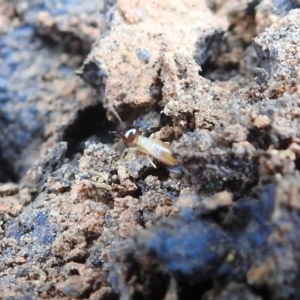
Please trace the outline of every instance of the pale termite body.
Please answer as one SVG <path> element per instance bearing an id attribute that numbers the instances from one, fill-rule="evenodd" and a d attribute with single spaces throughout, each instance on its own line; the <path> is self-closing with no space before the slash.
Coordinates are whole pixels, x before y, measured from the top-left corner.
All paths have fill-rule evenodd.
<path id="1" fill-rule="evenodd" d="M 177 173 L 180 171 L 177 167 L 177 161 L 173 156 L 171 152 L 169 144 L 158 139 L 151 137 L 148 138 L 140 135 L 139 128 L 135 126 L 121 126 L 121 129 L 114 132 L 112 132 L 120 137 L 123 142 L 129 147 L 136 147 L 138 151 L 146 155 L 154 168 L 157 168 L 151 158 L 152 157 L 169 167 L 170 171 Z M 112 111 L 119 121 L 122 122 L 121 118 L 112 106 Z"/>

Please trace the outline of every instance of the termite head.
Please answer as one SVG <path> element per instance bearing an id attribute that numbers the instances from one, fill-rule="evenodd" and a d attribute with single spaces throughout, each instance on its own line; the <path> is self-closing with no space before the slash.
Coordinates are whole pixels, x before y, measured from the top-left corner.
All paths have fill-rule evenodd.
<path id="1" fill-rule="evenodd" d="M 121 138 L 123 142 L 129 146 L 135 146 L 138 138 L 139 136 L 139 131 L 138 127 L 131 125 L 130 126 L 126 126 L 114 132 L 112 132 Z"/>
<path id="2" fill-rule="evenodd" d="M 121 119 L 118 113 L 112 104 L 111 106 L 110 104 L 110 108 L 112 112 L 121 124 L 121 129 L 111 132 L 111 133 L 115 134 L 121 138 L 123 142 L 129 146 L 136 146 L 137 138 L 138 140 L 139 132 L 138 127 L 132 125 L 128 126 L 124 126 L 124 124 Z"/>
<path id="3" fill-rule="evenodd" d="M 111 112 L 112 112 L 121 124 L 121 128 L 117 131 L 109 132 L 115 134 L 121 138 L 123 142 L 129 146 L 136 146 L 136 143 L 139 135 L 139 131 L 138 127 L 132 125 L 128 126 L 125 126 L 121 118 L 116 110 L 113 105 L 110 105 Z"/>

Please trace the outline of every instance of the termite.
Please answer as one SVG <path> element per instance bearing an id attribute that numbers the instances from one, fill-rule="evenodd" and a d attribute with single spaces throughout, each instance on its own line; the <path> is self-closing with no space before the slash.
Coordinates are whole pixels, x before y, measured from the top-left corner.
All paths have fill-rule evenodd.
<path id="1" fill-rule="evenodd" d="M 140 135 L 139 128 L 136 126 L 131 125 L 129 126 L 125 126 L 115 108 L 111 106 L 111 110 L 120 123 L 124 125 L 119 130 L 111 132 L 111 133 L 115 134 L 120 137 L 123 142 L 129 147 L 136 147 L 137 151 L 138 151 L 146 155 L 149 161 L 154 168 L 158 168 L 154 163 L 151 158 L 152 157 L 166 165 L 172 172 L 178 172 L 177 167 L 177 162 L 171 153 L 169 144 L 153 137 L 148 138 Z"/>

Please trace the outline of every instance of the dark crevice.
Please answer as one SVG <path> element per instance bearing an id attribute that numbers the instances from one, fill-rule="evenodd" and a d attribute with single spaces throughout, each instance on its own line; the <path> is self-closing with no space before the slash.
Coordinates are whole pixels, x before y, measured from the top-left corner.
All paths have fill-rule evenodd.
<path id="1" fill-rule="evenodd" d="M 229 12 L 229 18 L 231 23 L 227 31 L 225 36 L 221 41 L 219 36 L 212 36 L 211 40 L 207 39 L 205 40 L 205 44 L 207 44 L 209 49 L 212 47 L 211 42 L 215 42 L 218 49 L 218 54 L 215 50 L 215 56 L 210 55 L 200 63 L 202 71 L 198 74 L 212 81 L 228 81 L 236 75 L 244 75 L 241 64 L 247 54 L 246 50 L 252 43 L 252 39 L 245 39 L 243 34 L 239 33 L 236 29 L 243 21 L 248 23 L 243 25 L 246 32 L 254 37 L 256 35 L 255 28 L 256 22 L 255 17 L 257 5 L 262 1 L 260 0 L 255 0 L 248 3 L 248 4 L 244 11 L 234 10 Z M 216 12 L 223 7 L 223 2 L 217 3 L 209 1 L 207 6 L 214 12 Z M 244 56 L 237 60 L 234 54 L 236 52 L 238 53 L 242 51 Z M 203 47 L 203 43 L 199 45 Z"/>
<path id="2" fill-rule="evenodd" d="M 201 298 L 204 294 L 206 292 L 212 288 L 213 286 L 212 282 L 209 280 L 201 282 L 201 287 L 199 284 L 195 283 L 188 282 L 185 280 L 179 280 L 177 284 L 180 287 L 178 291 L 178 299 L 180 300 L 184 300 L 188 299 L 191 300 L 196 300 L 201 299 Z"/>
<path id="3" fill-rule="evenodd" d="M 223 37 L 224 33 L 220 30 L 216 30 L 212 33 L 207 35 L 200 35 L 195 45 L 195 50 L 193 54 L 193 57 L 196 63 L 200 66 L 204 65 L 207 62 L 211 61 L 215 61 L 215 60 L 218 55 L 220 51 L 220 46 L 222 42 L 223 44 Z"/>
<path id="4" fill-rule="evenodd" d="M 272 136 L 272 134 L 268 128 L 264 129 L 263 129 L 254 128 L 250 129 L 248 134 L 247 141 L 248 141 L 256 147 L 261 149 L 266 150 L 272 145 L 278 150 L 286 150 L 292 142 L 292 138 L 286 138 L 282 139 L 274 134 Z"/>
<path id="5" fill-rule="evenodd" d="M 85 264 L 87 260 L 88 256 L 87 258 L 87 254 L 83 256 L 79 256 L 81 255 L 79 253 L 78 256 L 72 257 L 73 258 L 68 261 L 69 262 L 74 262 L 80 264 Z"/>
<path id="6" fill-rule="evenodd" d="M 137 184 L 138 189 L 134 192 L 133 197 L 138 198 L 151 189 L 149 185 L 145 183 L 145 179 L 150 175 L 157 177 L 159 181 L 165 181 L 169 179 L 169 175 L 170 173 L 166 166 L 162 164 L 157 164 L 157 169 L 156 169 L 152 167 L 148 167 L 146 168 L 140 173 L 138 182 L 135 182 L 136 186 Z"/>
<path id="7" fill-rule="evenodd" d="M 99 233 L 93 232 L 88 232 L 86 235 L 86 246 L 87 244 L 86 248 L 88 249 L 94 246 L 95 241 L 100 237 Z"/>
<path id="8" fill-rule="evenodd" d="M 19 177 L 15 172 L 12 164 L 3 158 L 1 152 L 0 153 L 0 181 L 1 183 L 12 182 L 18 182 L 19 178 Z"/>
<path id="9" fill-rule="evenodd" d="M 84 44 L 84 41 L 77 37 L 71 33 L 65 32 L 59 32 L 53 33 L 52 32 L 53 36 L 49 35 L 48 33 L 44 34 L 37 32 L 36 31 L 36 36 L 39 37 L 42 42 L 49 48 L 54 50 L 55 51 L 67 53 L 77 55 L 84 57 L 85 56 L 90 52 L 91 48 L 92 47 L 87 44 L 89 43 Z M 78 65 L 81 66 L 82 64 Z M 82 62 L 83 64 L 83 59 Z"/>
<path id="10" fill-rule="evenodd" d="M 137 187 L 137 188 L 138 189 L 133 192 L 132 197 L 137 198 L 137 199 L 143 195 L 143 193 L 148 189 L 146 188 L 147 186 L 145 183 L 144 185 L 142 181 L 140 181 L 136 183 Z"/>
<path id="11" fill-rule="evenodd" d="M 79 275 L 81 274 L 79 273 L 78 269 L 74 269 L 76 268 L 72 269 L 71 269 L 69 273 L 70 276 Z"/>
<path id="12" fill-rule="evenodd" d="M 162 90 L 163 86 L 163 83 L 161 79 L 161 70 L 158 70 L 157 77 L 155 79 L 154 83 L 150 86 L 150 90 L 149 90 L 151 97 L 155 99 L 158 102 L 162 100 L 163 98 Z"/>
<path id="13" fill-rule="evenodd" d="M 277 149 L 280 150 L 284 150 L 288 149 L 288 148 L 292 142 L 292 138 L 287 138 L 283 139 L 280 139 L 278 142 Z"/>
<path id="14" fill-rule="evenodd" d="M 139 214 L 138 217 L 135 218 L 135 220 L 138 224 L 144 228 L 146 228 L 145 223 L 144 215 L 144 211 L 143 210 L 139 210 Z"/>
<path id="15" fill-rule="evenodd" d="M 171 117 L 166 115 L 163 113 L 161 113 L 160 118 L 160 123 L 162 127 L 167 126 L 172 126 L 172 122 L 173 122 Z M 160 112 L 159 110 L 158 112 Z"/>
<path id="16" fill-rule="evenodd" d="M 167 273 L 160 269 L 158 262 L 153 261 L 151 262 L 149 261 L 145 270 L 141 265 L 140 262 L 128 255 L 128 260 L 130 260 L 130 264 L 127 265 L 127 278 L 128 282 L 131 278 L 134 278 L 134 284 L 137 285 L 143 286 L 143 289 L 135 289 L 135 290 L 130 299 L 137 300 L 150 300 L 154 299 L 157 300 L 161 300 L 165 297 L 170 280 L 169 276 Z"/>
<path id="17" fill-rule="evenodd" d="M 89 288 L 83 292 L 80 296 L 81 299 L 89 299 L 91 294 L 94 292 L 94 288 L 93 290 L 92 285 L 90 285 L 90 288 Z"/>
<path id="18" fill-rule="evenodd" d="M 230 80 L 230 78 L 234 76 L 239 70 L 239 64 L 235 63 L 229 63 L 221 67 L 216 65 L 210 61 L 208 61 L 201 66 L 202 71 L 199 74 L 203 77 L 212 81 L 225 81 Z"/>
<path id="19" fill-rule="evenodd" d="M 120 299 L 119 296 L 120 295 L 118 295 L 113 291 L 111 291 L 111 292 L 104 295 L 103 295 L 101 299 L 104 300 L 116 300 Z"/>
<path id="20" fill-rule="evenodd" d="M 76 73 L 79 76 L 86 82 L 94 88 L 99 92 L 104 92 L 105 88 L 105 82 L 108 76 L 107 72 L 102 67 L 101 63 L 93 61 L 89 61 L 89 62 L 84 64 Z"/>
<path id="21" fill-rule="evenodd" d="M 296 170 L 300 171 L 300 157 L 296 157 L 295 162 L 295 168 Z"/>
<path id="22" fill-rule="evenodd" d="M 225 54 L 225 55 L 229 55 L 229 54 L 234 52 L 236 48 L 242 49 L 244 52 L 250 44 L 245 42 L 240 39 L 238 43 L 231 46 L 232 40 L 228 37 L 223 39 L 222 44 L 219 45 L 219 52 L 215 58 L 213 59 L 210 58 L 204 61 L 201 65 L 201 70 L 199 73 L 199 75 L 212 81 L 227 81 L 229 80 L 238 73 L 240 74 L 240 62 L 235 61 L 231 60 L 222 62 L 222 58 L 220 61 L 220 57 Z M 233 32 L 235 24 L 232 24 L 229 29 L 230 35 L 235 36 L 235 33 Z"/>
<path id="23" fill-rule="evenodd" d="M 158 164 L 156 160 L 155 163 L 157 167 L 156 170 L 154 167 L 150 167 L 143 170 L 140 175 L 141 180 L 144 180 L 150 175 L 157 177 L 159 181 L 165 181 L 169 179 L 169 173 L 170 173 L 165 165 L 159 163 Z"/>
<path id="24" fill-rule="evenodd" d="M 253 287 L 255 286 L 249 286 L 249 289 L 256 295 L 260 297 L 264 300 L 271 300 L 272 298 L 270 291 L 267 286 Z"/>
<path id="25" fill-rule="evenodd" d="M 260 149 L 267 150 L 272 143 L 273 145 L 273 142 L 269 132 L 270 131 L 265 129 L 263 130 L 255 128 L 251 128 L 253 129 L 250 129 L 247 137 L 247 141 L 254 145 L 256 148 Z"/>
<path id="26" fill-rule="evenodd" d="M 84 149 L 84 142 L 92 138 L 95 142 L 108 143 L 113 143 L 114 136 L 108 132 L 116 130 L 117 124 L 108 121 L 106 115 L 106 111 L 103 107 L 101 103 L 97 104 L 97 105 L 88 107 L 83 110 L 79 111 L 79 112 L 75 121 L 64 130 L 63 140 L 68 143 L 68 148 L 65 156 L 71 160 L 76 153 L 82 153 Z"/>
<path id="27" fill-rule="evenodd" d="M 238 199 L 244 195 L 249 193 L 259 182 L 259 171 L 257 166 L 253 165 L 252 176 L 251 180 L 244 181 L 243 179 L 236 179 L 228 180 L 228 181 L 224 183 L 224 190 L 234 191 L 238 190 L 236 188 L 237 185 L 243 187 L 242 191 L 240 192 L 236 192 L 236 193 L 233 198 L 233 201 L 237 201 Z"/>

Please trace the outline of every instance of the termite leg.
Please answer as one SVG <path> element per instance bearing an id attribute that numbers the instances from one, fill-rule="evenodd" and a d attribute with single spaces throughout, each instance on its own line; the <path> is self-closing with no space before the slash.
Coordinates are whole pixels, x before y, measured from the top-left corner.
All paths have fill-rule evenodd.
<path id="1" fill-rule="evenodd" d="M 148 154 L 147 157 L 152 166 L 156 169 L 157 167 L 152 160 Z"/>
<path id="2" fill-rule="evenodd" d="M 125 148 L 122 152 L 120 156 L 120 159 L 122 159 L 126 156 L 128 152 L 128 148 Z"/>
<path id="3" fill-rule="evenodd" d="M 125 148 L 122 152 L 120 156 L 120 159 L 126 158 L 125 157 L 129 152 L 133 153 L 132 152 L 136 153 L 137 148 L 135 147 L 129 147 Z"/>
<path id="4" fill-rule="evenodd" d="M 137 145 L 136 149 L 140 152 L 147 156 L 148 159 L 152 166 L 156 169 L 157 167 L 152 160 L 149 155 L 141 146 Z"/>
<path id="5" fill-rule="evenodd" d="M 122 140 L 120 140 L 112 146 L 113 149 L 118 150 L 120 148 L 121 148 L 122 145 L 124 149 L 124 144 Z"/>

